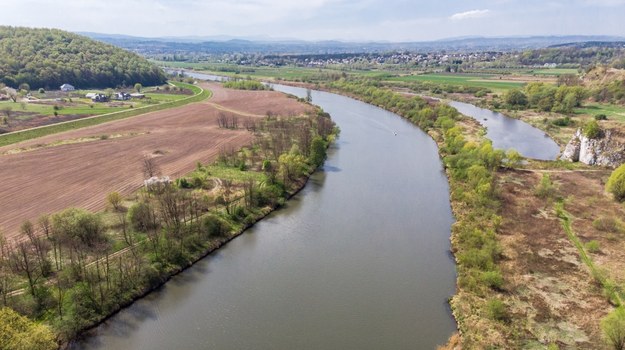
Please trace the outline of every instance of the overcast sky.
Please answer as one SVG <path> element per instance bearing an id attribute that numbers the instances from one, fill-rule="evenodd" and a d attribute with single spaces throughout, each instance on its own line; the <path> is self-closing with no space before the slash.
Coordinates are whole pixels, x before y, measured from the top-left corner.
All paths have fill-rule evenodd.
<path id="1" fill-rule="evenodd" d="M 341 40 L 418 41 L 464 36 L 479 36 L 600 34 L 625 36 L 625 0 L 481 0 L 473 1 L 451 0 L 194 0 L 122 0 L 116 1 L 94 0 L 0 0 L 0 24 L 35 27 L 50 27 L 74 31 L 83 31 L 153 37 L 166 36 L 210 36 L 223 35 L 243 37 L 255 37 L 292 38 L 310 40 L 337 39 Z"/>

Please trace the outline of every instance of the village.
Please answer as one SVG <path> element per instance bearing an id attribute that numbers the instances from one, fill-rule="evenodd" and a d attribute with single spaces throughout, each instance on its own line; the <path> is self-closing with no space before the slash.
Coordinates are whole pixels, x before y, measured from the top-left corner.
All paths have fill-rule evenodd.
<path id="1" fill-rule="evenodd" d="M 131 87 L 123 87 L 99 89 L 80 89 L 69 83 L 64 83 L 55 90 L 46 90 L 42 88 L 35 90 L 24 84 L 17 89 L 0 86 L 0 134 L 22 130 L 29 128 L 115 112 L 175 101 L 192 95 L 192 91 L 167 84 L 144 87 L 138 83 Z"/>

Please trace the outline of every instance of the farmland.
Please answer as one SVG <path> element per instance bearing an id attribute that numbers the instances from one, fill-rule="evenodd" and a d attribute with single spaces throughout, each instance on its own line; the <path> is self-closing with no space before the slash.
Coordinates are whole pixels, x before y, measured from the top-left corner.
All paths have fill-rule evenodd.
<path id="1" fill-rule="evenodd" d="M 0 146 L 7 145 L 43 136 L 94 125 L 135 116 L 144 113 L 161 110 L 168 108 L 180 106 L 185 104 L 202 100 L 210 96 L 210 92 L 189 84 L 179 83 L 174 83 L 180 86 L 188 87 L 196 95 L 188 96 L 183 98 L 154 105 L 150 105 L 139 108 L 132 108 L 85 118 L 48 125 L 11 133 L 0 135 Z"/>
<path id="2" fill-rule="evenodd" d="M 90 92 L 106 93 L 98 90 L 82 90 L 65 93 L 58 91 L 39 93 L 32 92 L 29 98 L 18 99 L 17 102 L 9 101 L 0 102 L 0 110 L 7 119 L 0 123 L 0 129 L 6 133 L 46 125 L 93 116 L 124 111 L 129 109 L 146 107 L 184 99 L 195 92 L 188 87 L 180 84 L 180 87 L 165 85 L 144 90 L 145 98 L 122 101 L 93 102 L 90 98 L 84 96 Z"/>
<path id="3" fill-rule="evenodd" d="M 490 89 L 495 91 L 499 91 L 522 87 L 525 81 L 518 81 L 510 79 L 506 76 L 480 75 L 448 74 L 416 74 L 414 75 L 406 75 L 389 78 L 386 80 L 390 81 L 411 82 L 430 82 L 440 84 L 444 84 L 460 86 L 466 86 Z"/>
<path id="4" fill-rule="evenodd" d="M 1 198 L 0 226 L 7 237 L 14 237 L 20 224 L 26 220 L 36 220 L 39 215 L 57 212 L 70 206 L 80 207 L 93 211 L 102 210 L 105 206 L 106 193 L 115 191 L 127 196 L 142 185 L 141 161 L 145 156 L 154 157 L 165 175 L 176 177 L 192 171 L 198 161 L 205 163 L 215 160 L 221 148 L 237 149 L 249 143 L 253 136 L 248 131 L 218 129 L 217 118 L 221 112 L 249 116 L 263 116 L 269 111 L 276 115 L 294 115 L 303 112 L 307 107 L 277 92 L 253 92 L 223 89 L 219 84 L 207 84 L 201 86 L 214 92 L 211 100 L 107 123 L 41 137 L 14 145 L 0 147 L 0 175 L 4 180 L 0 186 Z"/>

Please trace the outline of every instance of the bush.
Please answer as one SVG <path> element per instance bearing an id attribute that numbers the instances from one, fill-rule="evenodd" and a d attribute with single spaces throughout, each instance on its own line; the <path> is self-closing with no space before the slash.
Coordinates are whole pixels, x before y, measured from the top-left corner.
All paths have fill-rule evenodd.
<path id="1" fill-rule="evenodd" d="M 619 307 L 606 316 L 605 318 L 601 320 L 601 328 L 604 338 L 608 344 L 612 346 L 616 350 L 620 350 L 625 349 L 625 310 L 621 307 Z"/>
<path id="2" fill-rule="evenodd" d="M 128 214 L 128 218 L 134 230 L 140 232 L 146 232 L 149 230 L 158 228 L 158 224 L 155 219 L 154 214 L 152 210 L 148 204 L 141 202 L 129 207 Z"/>
<path id="3" fill-rule="evenodd" d="M 567 116 L 568 117 L 560 118 L 553 120 L 552 124 L 556 126 L 565 127 L 573 124 L 574 122 Z"/>
<path id="4" fill-rule="evenodd" d="M 585 246 L 586 250 L 591 253 L 596 253 L 600 251 L 600 246 L 599 242 L 595 240 L 590 240 L 592 241 L 587 242 Z"/>
<path id="5" fill-rule="evenodd" d="M 542 177 L 540 182 L 538 185 L 535 190 L 535 195 L 541 198 L 548 198 L 552 197 L 555 193 L 555 187 L 552 182 L 549 174 L 545 173 Z"/>
<path id="6" fill-rule="evenodd" d="M 608 119 L 606 115 L 604 114 L 598 114 L 594 116 L 594 119 L 598 121 L 602 120 L 606 120 Z"/>
<path id="7" fill-rule="evenodd" d="M 121 208 L 122 200 L 122 196 L 117 192 L 112 192 L 107 195 L 107 202 L 112 206 L 114 210 L 119 211 Z"/>
<path id="8" fill-rule="evenodd" d="M 189 181 L 187 178 L 182 177 L 175 180 L 175 183 L 178 188 L 184 189 L 188 189 L 193 187 L 193 186 Z"/>
<path id="9" fill-rule="evenodd" d="M 500 272 L 497 270 L 492 270 L 494 271 L 489 271 L 483 272 L 481 278 L 482 282 L 488 286 L 490 288 L 497 290 L 502 290 L 504 283 L 504 279 Z"/>
<path id="10" fill-rule="evenodd" d="M 497 299 L 492 299 L 487 302 L 486 306 L 488 317 L 492 319 L 497 321 L 504 322 L 508 321 L 509 317 L 506 306 L 501 300 Z"/>
<path id="11" fill-rule="evenodd" d="M 601 130 L 597 121 L 595 120 L 590 120 L 584 127 L 583 132 L 586 137 L 591 138 L 591 139 L 596 138 L 600 135 L 601 131 Z"/>
<path id="12" fill-rule="evenodd" d="M 622 231 L 623 227 L 623 223 L 619 220 L 613 217 L 601 217 L 594 220 L 592 224 L 594 228 L 600 231 L 604 232 L 617 233 Z"/>
<path id="13" fill-rule="evenodd" d="M 215 216 L 210 215 L 203 218 L 201 224 L 201 229 L 204 234 L 209 237 L 222 237 L 226 235 L 230 230 L 230 226 L 225 222 L 221 219 Z"/>
<path id="14" fill-rule="evenodd" d="M 624 164 L 614 170 L 609 179 L 606 185 L 606 190 L 614 195 L 615 199 L 620 202 L 625 201 L 625 164 Z"/>

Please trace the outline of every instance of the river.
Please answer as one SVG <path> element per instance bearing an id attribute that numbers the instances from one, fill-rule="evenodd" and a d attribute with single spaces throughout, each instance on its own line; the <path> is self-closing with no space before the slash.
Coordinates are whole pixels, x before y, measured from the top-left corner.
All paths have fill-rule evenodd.
<path id="1" fill-rule="evenodd" d="M 508 117 L 500 113 L 479 107 L 466 103 L 455 101 L 450 101 L 449 105 L 455 108 L 461 113 L 475 119 L 481 124 L 487 128 L 487 132 L 486 137 L 492 140 L 494 148 L 506 150 L 513 148 L 525 157 L 543 160 L 555 160 L 560 151 L 560 148 L 557 143 L 542 131 L 520 120 Z"/>
<path id="2" fill-rule="evenodd" d="M 446 300 L 455 292 L 455 267 L 449 252 L 450 227 L 453 221 L 449 200 L 448 184 L 434 141 L 415 126 L 394 114 L 373 106 L 336 94 L 312 91 L 313 102 L 331 114 L 341 129 L 340 139 L 331 148 L 325 166 L 312 176 L 307 186 L 282 209 L 273 213 L 226 246 L 175 277 L 161 288 L 122 311 L 91 332 L 90 336 L 73 345 L 74 349 L 431 349 L 446 341 L 456 327 Z M 275 85 L 274 89 L 305 96 L 305 89 Z"/>

